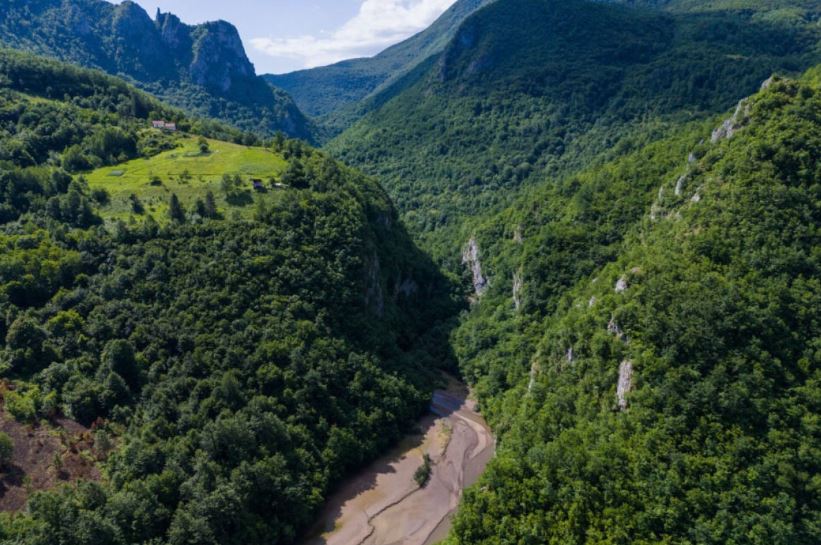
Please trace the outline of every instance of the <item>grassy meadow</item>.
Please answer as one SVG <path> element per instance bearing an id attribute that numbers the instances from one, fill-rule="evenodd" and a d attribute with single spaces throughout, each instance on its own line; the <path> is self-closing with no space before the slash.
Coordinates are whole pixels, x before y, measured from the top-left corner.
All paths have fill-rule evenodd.
<path id="1" fill-rule="evenodd" d="M 221 212 L 227 215 L 238 213 L 243 216 L 253 213 L 252 201 L 260 194 L 253 190 L 252 179 L 261 179 L 270 194 L 270 179 L 279 179 L 287 164 L 284 158 L 267 149 L 250 147 L 214 140 L 208 140 L 209 152 L 201 153 L 197 138 L 181 137 L 177 148 L 163 152 L 151 158 L 139 158 L 118 165 L 99 168 L 85 176 L 91 189 L 104 189 L 110 194 L 110 202 L 100 210 L 106 221 L 121 219 L 127 221 L 133 216 L 139 221 L 140 215 L 133 212 L 131 195 L 136 195 L 145 208 L 145 215 L 151 214 L 160 223 L 168 220 L 168 203 L 172 194 L 176 194 L 185 208 L 189 209 L 210 190 L 214 195 Z M 242 183 L 238 195 L 229 200 L 221 188 L 221 181 L 224 174 L 242 176 Z"/>

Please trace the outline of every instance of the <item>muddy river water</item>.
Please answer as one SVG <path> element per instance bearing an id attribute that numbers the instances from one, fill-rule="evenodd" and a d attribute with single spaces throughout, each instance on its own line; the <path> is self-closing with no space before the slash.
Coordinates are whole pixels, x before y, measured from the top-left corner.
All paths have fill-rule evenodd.
<path id="1" fill-rule="evenodd" d="M 451 518 L 458 505 L 463 489 L 476 481 L 493 455 L 495 444 L 490 429 L 476 410 L 476 403 L 468 397 L 467 388 L 453 382 L 446 390 L 435 391 L 429 413 L 418 423 L 419 433 L 407 437 L 398 447 L 342 485 L 329 499 L 306 545 L 433 545 L 445 537 L 450 527 Z M 414 480 L 414 473 L 422 464 L 425 453 L 430 456 L 433 464 L 430 478 L 426 486 L 420 488 Z"/>

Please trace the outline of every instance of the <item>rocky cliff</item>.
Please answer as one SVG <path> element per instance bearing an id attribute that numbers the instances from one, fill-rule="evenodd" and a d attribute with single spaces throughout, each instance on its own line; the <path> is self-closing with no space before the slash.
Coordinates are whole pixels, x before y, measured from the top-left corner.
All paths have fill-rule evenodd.
<path id="1" fill-rule="evenodd" d="M 220 118 L 246 130 L 269 134 L 280 130 L 292 136 L 311 140 L 310 124 L 285 92 L 270 87 L 256 72 L 246 54 L 237 29 L 224 20 L 189 26 L 172 14 L 158 11 L 154 20 L 137 4 L 129 0 L 116 5 L 100 0 L 40 0 L 36 2 L 9 0 L 0 13 L 0 44 L 96 68 L 122 76 L 171 103 L 200 115 Z"/>

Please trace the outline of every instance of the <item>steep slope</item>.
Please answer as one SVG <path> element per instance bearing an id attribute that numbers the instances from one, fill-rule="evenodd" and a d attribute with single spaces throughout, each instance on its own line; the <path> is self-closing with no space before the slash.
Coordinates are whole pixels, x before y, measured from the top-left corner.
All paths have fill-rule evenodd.
<path id="1" fill-rule="evenodd" d="M 331 118 L 326 120 L 335 131 L 343 129 L 355 120 L 358 115 L 352 107 L 370 95 L 388 86 L 429 57 L 441 52 L 453 36 L 461 23 L 475 11 L 494 0 L 459 0 L 428 28 L 416 35 L 384 51 L 372 58 L 352 59 L 328 66 L 278 75 L 264 75 L 267 81 L 287 91 L 294 99 L 299 107 L 310 116 Z"/>
<path id="2" fill-rule="evenodd" d="M 796 23 L 783 23 L 767 11 L 732 9 L 694 13 L 672 13 L 576 0 L 513 0 L 489 5 L 467 19 L 445 51 L 398 85 L 399 90 L 386 90 L 381 105 L 327 146 L 334 155 L 379 176 L 414 232 L 423 234 L 429 247 L 444 246 L 467 217 L 480 216 L 509 202 L 519 188 L 570 172 L 586 164 L 656 139 L 684 122 L 704 118 L 729 107 L 774 72 L 801 71 L 819 60 L 818 6 L 798 14 Z M 435 250 L 438 255 L 453 254 L 452 248 Z"/>
<path id="3" fill-rule="evenodd" d="M 468 492 L 449 543 L 482 544 L 509 543 L 816 543 L 821 499 L 816 485 L 821 449 L 818 390 L 821 370 L 818 352 L 821 294 L 818 246 L 821 217 L 821 81 L 818 68 L 802 82 L 770 80 L 759 94 L 740 103 L 731 116 L 710 126 L 692 126 L 682 134 L 565 181 L 560 189 L 537 191 L 478 231 L 475 238 L 491 257 L 483 263 L 490 287 L 460 328 L 456 347 L 467 374 L 479 384 L 486 413 L 502 433 L 500 453 L 478 485 Z"/>
<path id="4" fill-rule="evenodd" d="M 281 130 L 290 136 L 311 139 L 311 126 L 286 93 L 273 89 L 257 76 L 245 52 L 236 28 L 223 20 L 190 27 L 173 15 L 158 13 L 154 22 L 138 4 L 128 1 L 115 5 L 103 0 L 39 0 L 35 1 L 9 0 L 0 14 L 0 44 L 103 70 L 126 78 L 155 95 L 194 114 L 222 119 L 245 130 L 268 134 Z"/>
<path id="5" fill-rule="evenodd" d="M 181 129 L 211 136 L 232 130 L 193 121 L 111 76 L 13 52 L 1 52 L 0 118 L 0 372 L 4 407 L 34 429 L 32 435 L 18 434 L 12 447 L 24 452 L 48 427 L 39 420 L 57 421 L 64 415 L 90 427 L 91 456 L 105 479 L 31 495 L 26 511 L 0 516 L 0 541 L 30 544 L 123 545 L 127 543 L 222 544 L 292 543 L 309 522 L 328 491 L 348 472 L 373 458 L 398 438 L 427 406 L 437 367 L 450 363 L 444 332 L 430 327 L 452 311 L 447 284 L 406 235 L 387 196 L 375 182 L 299 142 L 278 140 L 249 152 L 271 154 L 270 173 L 282 185 L 275 191 L 252 193 L 252 215 L 228 214 L 219 201 L 210 214 L 206 200 L 202 213 L 168 190 L 167 220 L 154 220 L 147 210 L 132 210 L 131 217 L 104 225 L 101 215 L 117 198 L 103 190 L 117 182 L 89 187 L 82 173 L 96 164 L 123 170 L 122 161 L 138 158 L 168 161 L 167 150 L 185 151 L 186 136 L 164 134 L 147 126 L 154 113 L 175 117 Z M 45 463 L 58 484 L 69 454 L 58 452 Z M 153 179 L 134 185 L 135 197 L 145 201 Z M 178 187 L 196 192 L 198 179 L 180 181 Z M 264 144 L 253 136 L 236 133 L 236 140 Z M 212 142 L 214 153 L 226 151 L 227 144 Z"/>

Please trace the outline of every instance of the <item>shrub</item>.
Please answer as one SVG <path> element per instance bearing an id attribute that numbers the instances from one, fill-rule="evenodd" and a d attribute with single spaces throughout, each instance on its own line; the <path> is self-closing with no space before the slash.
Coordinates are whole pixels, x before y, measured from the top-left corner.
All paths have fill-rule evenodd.
<path id="1" fill-rule="evenodd" d="M 431 475 L 432 469 L 432 464 L 430 456 L 426 453 L 423 458 L 423 464 L 418 468 L 414 474 L 414 479 L 417 484 L 421 487 L 425 487 L 429 480 Z"/>
<path id="2" fill-rule="evenodd" d="M 18 421 L 24 423 L 32 423 L 36 421 L 37 415 L 37 406 L 35 398 L 36 392 L 33 390 L 24 395 L 14 391 L 8 391 L 5 395 L 5 409 Z"/>

